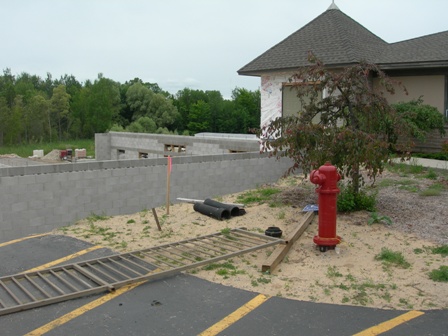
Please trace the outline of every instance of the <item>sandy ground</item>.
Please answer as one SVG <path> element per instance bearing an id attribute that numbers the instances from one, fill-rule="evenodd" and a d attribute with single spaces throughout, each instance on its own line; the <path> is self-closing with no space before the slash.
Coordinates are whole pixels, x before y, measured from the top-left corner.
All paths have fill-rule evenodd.
<path id="1" fill-rule="evenodd" d="M 343 240 L 334 251 L 320 252 L 313 242 L 313 236 L 318 233 L 318 221 L 317 216 L 276 269 L 268 274 L 261 272 L 261 266 L 275 248 L 269 248 L 230 259 L 231 269 L 225 266 L 212 270 L 206 270 L 202 267 L 188 272 L 193 275 L 218 283 L 264 294 L 308 301 L 364 306 L 391 309 L 448 309 L 448 283 L 432 281 L 428 275 L 430 271 L 448 263 L 447 257 L 432 253 L 431 247 L 440 246 L 440 242 L 417 230 L 409 232 L 409 225 L 400 224 L 399 214 L 394 214 L 392 226 L 382 223 L 368 224 L 370 215 L 367 211 L 348 214 L 338 214 L 337 233 Z M 156 209 L 163 231 L 158 231 L 152 212 L 147 210 L 131 215 L 108 217 L 93 215 L 87 219 L 53 233 L 68 235 L 112 248 L 120 252 L 136 250 L 216 232 L 226 228 L 244 227 L 251 231 L 263 234 L 267 227 L 276 226 L 282 228 L 284 237 L 294 230 L 306 214 L 301 211 L 305 205 L 316 202 L 314 186 L 297 176 L 281 180 L 277 183 L 262 187 L 279 188 L 283 191 L 276 196 L 276 207 L 265 203 L 247 205 L 245 215 L 221 221 L 206 216 L 194 211 L 192 203 L 171 204 L 168 215 L 164 207 Z M 402 254 L 411 267 L 403 268 L 374 259 L 384 247 Z M 237 197 L 243 192 L 213 199 L 223 202 L 239 203 Z M 440 207 L 446 207 L 447 197 L 445 193 L 427 202 L 440 202 Z M 395 193 L 399 198 L 402 191 L 396 188 L 383 191 L 389 200 Z M 446 231 L 448 227 L 445 216 L 436 227 Z M 428 220 L 434 223 L 433 219 L 422 219 L 422 225 Z M 418 212 L 414 207 L 414 217 Z M 411 199 L 419 198 L 413 194 Z"/>

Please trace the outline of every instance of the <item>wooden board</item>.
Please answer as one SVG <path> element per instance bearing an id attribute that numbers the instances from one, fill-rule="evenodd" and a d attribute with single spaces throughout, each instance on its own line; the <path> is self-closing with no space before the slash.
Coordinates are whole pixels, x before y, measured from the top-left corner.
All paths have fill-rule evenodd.
<path id="1" fill-rule="evenodd" d="M 286 244 L 282 245 L 278 245 L 274 251 L 269 257 L 262 265 L 262 272 L 272 272 L 276 267 L 283 259 L 289 251 L 293 244 L 303 233 L 312 221 L 314 217 L 314 212 L 308 212 L 296 228 L 285 240 Z"/>

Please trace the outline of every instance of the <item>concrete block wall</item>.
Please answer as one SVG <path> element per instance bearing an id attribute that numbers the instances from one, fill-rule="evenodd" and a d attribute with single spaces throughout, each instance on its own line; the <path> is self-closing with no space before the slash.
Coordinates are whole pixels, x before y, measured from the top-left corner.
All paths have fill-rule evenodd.
<path id="1" fill-rule="evenodd" d="M 59 227 L 69 225 L 94 213 L 109 215 L 128 214 L 164 205 L 166 200 L 167 158 L 150 159 L 78 162 L 63 164 L 0 168 L 0 243 L 32 234 L 47 232 Z M 171 176 L 170 199 L 174 204 L 177 197 L 203 199 L 241 191 L 278 180 L 292 163 L 289 159 L 277 160 L 256 152 L 220 155 L 186 156 L 174 157 Z"/>
<path id="2" fill-rule="evenodd" d="M 112 132 L 105 134 L 96 134 L 95 138 L 96 148 L 96 160 L 138 159 L 140 152 L 147 153 L 149 158 L 158 158 L 166 155 L 175 156 L 205 155 L 214 154 L 226 154 L 234 152 L 252 152 L 259 151 L 259 143 L 257 139 L 246 139 L 215 137 L 194 137 L 188 136 L 166 135 L 138 133 L 116 132 Z M 179 153 L 165 151 L 165 145 L 184 146 L 185 152 Z M 124 151 L 124 154 L 118 155 L 119 151 Z"/>

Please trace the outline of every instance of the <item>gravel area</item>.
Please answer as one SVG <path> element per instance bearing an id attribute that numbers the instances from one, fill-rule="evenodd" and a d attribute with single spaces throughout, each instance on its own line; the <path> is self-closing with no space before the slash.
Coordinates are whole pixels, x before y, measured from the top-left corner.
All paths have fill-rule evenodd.
<path id="1" fill-rule="evenodd" d="M 402 177 L 396 174 L 388 173 L 378 179 L 377 183 L 379 191 L 377 197 L 377 208 L 379 214 L 390 217 L 393 222 L 391 228 L 408 233 L 412 233 L 420 237 L 434 242 L 440 244 L 448 244 L 448 181 L 446 177 L 440 176 L 435 180 L 412 176 Z M 439 195 L 431 196 L 423 196 L 422 193 L 435 184 L 443 185 L 445 188 L 441 191 Z M 381 187 L 382 184 L 389 184 L 389 181 L 392 185 L 385 187 Z"/>

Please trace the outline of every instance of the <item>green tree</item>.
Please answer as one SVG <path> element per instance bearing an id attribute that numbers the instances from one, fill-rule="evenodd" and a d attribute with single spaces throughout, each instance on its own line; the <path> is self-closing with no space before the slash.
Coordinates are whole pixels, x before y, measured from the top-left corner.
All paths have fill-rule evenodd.
<path id="1" fill-rule="evenodd" d="M 49 111 L 49 101 L 45 98 L 45 94 L 42 92 L 39 94 L 37 94 L 31 97 L 27 105 L 25 106 L 23 118 L 23 125 L 25 133 L 25 139 L 27 143 L 34 142 L 39 142 L 44 140 L 49 134 L 49 128 L 47 123 Z"/>
<path id="2" fill-rule="evenodd" d="M 173 105 L 172 101 L 160 93 L 155 93 L 138 81 L 130 86 L 126 93 L 126 97 L 127 103 L 133 113 L 133 119 L 136 120 L 141 117 L 145 116 L 151 119 L 156 123 L 157 127 L 172 127 L 176 119 L 179 115 L 177 108 Z"/>
<path id="3" fill-rule="evenodd" d="M 109 79 L 105 78 L 100 74 L 91 87 L 88 102 L 87 124 L 89 128 L 84 136 L 91 137 L 96 133 L 104 133 L 111 127 L 119 113 L 120 101 L 119 84 Z"/>
<path id="4" fill-rule="evenodd" d="M 9 117 L 11 112 L 7 102 L 7 100 L 4 96 L 0 96 L 0 145 L 3 145 L 5 136 L 7 136 L 8 124 Z"/>
<path id="5" fill-rule="evenodd" d="M 396 143 L 397 137 L 409 135 L 409 129 L 396 112 L 388 103 L 383 94 L 383 90 L 393 94 L 397 85 L 392 81 L 374 64 L 360 63 L 338 71 L 329 69 L 311 55 L 312 66 L 301 68 L 291 79 L 291 83 L 301 101 L 302 108 L 297 116 L 278 118 L 261 130 L 261 135 L 270 139 L 263 142 L 264 150 L 272 150 L 273 155 L 290 157 L 295 162 L 290 171 L 300 167 L 305 173 L 329 161 L 337 167 L 342 176 L 351 178 L 352 192 L 358 193 L 361 180 L 360 169 L 364 168 L 370 178 L 375 178 L 383 169 L 392 151 L 406 153 L 410 150 L 411 143 L 407 142 Z M 381 86 L 374 89 L 371 84 L 372 75 L 376 75 Z M 325 89 L 327 94 L 325 98 L 319 98 Z"/>
<path id="6" fill-rule="evenodd" d="M 210 105 L 205 102 L 201 100 L 191 106 L 188 128 L 190 132 L 195 133 L 204 132 L 209 130 L 210 110 Z"/>
<path id="7" fill-rule="evenodd" d="M 204 91 L 198 90 L 193 90 L 189 88 L 184 88 L 183 90 L 179 90 L 175 95 L 174 104 L 177 108 L 180 114 L 175 123 L 175 128 L 181 131 L 187 130 L 190 116 L 191 107 L 199 101 L 203 101 L 204 102 L 208 101 L 207 95 Z"/>
<path id="8" fill-rule="evenodd" d="M 147 117 L 141 117 L 126 127 L 126 131 L 128 132 L 143 133 L 155 133 L 157 129 L 157 125 L 156 124 L 151 118 Z"/>
<path id="9" fill-rule="evenodd" d="M 5 98 L 6 103 L 9 108 L 12 108 L 16 94 L 14 86 L 15 84 L 15 77 L 11 74 L 11 69 L 7 68 L 3 71 L 3 76 L 0 77 L 0 95 Z"/>
<path id="10" fill-rule="evenodd" d="M 55 126 L 57 130 L 59 140 L 63 140 L 63 131 L 67 131 L 70 125 L 69 107 L 70 95 L 66 91 L 65 85 L 59 85 L 53 89 L 53 94 L 50 101 L 50 107 L 51 119 L 50 126 Z M 51 140 L 51 127 L 50 130 L 50 142 Z"/>
<path id="11" fill-rule="evenodd" d="M 23 126 L 22 119 L 23 121 L 24 105 L 22 97 L 23 96 L 17 95 L 14 100 L 12 108 L 8 112 L 10 113 L 6 117 L 5 123 L 6 127 L 5 138 L 7 144 L 14 144 L 21 143 L 22 139 Z"/>
<path id="12" fill-rule="evenodd" d="M 260 124 L 261 104 L 261 96 L 259 90 L 254 91 L 250 91 L 246 89 L 242 88 L 235 88 L 232 92 L 232 99 L 234 103 L 234 111 L 233 115 L 237 120 L 238 130 L 235 132 L 242 133 L 247 133 L 251 129 L 258 128 Z"/>

